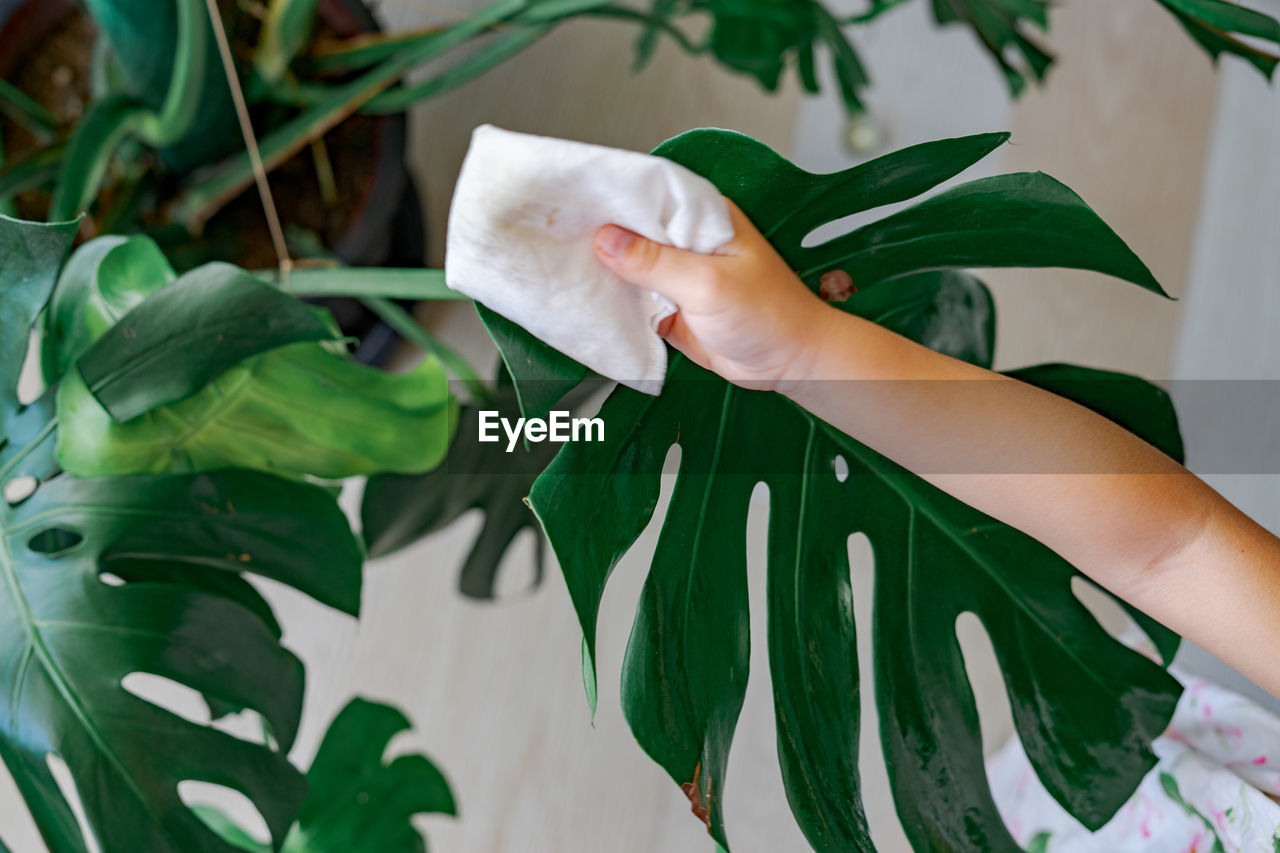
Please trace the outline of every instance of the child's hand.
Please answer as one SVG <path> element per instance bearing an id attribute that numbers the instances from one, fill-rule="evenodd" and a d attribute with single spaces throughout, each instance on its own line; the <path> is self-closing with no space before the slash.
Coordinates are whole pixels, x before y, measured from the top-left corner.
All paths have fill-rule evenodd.
<path id="1" fill-rule="evenodd" d="M 823 336 L 818 332 L 832 312 L 799 279 L 734 203 L 727 201 L 736 237 L 712 256 L 661 245 L 614 225 L 603 226 L 595 235 L 595 250 L 600 261 L 624 280 L 667 297 L 678 306 L 678 312 L 664 321 L 658 332 L 693 361 L 734 383 L 756 389 L 772 390 L 803 377 Z"/>

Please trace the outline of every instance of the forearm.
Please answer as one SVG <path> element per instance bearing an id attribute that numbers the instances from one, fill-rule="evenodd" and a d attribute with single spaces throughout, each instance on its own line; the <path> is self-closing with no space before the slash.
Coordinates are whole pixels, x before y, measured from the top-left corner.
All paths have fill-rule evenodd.
<path id="1" fill-rule="evenodd" d="M 1147 569 L 1197 536 L 1217 494 L 1173 460 L 1108 420 L 1064 398 L 930 350 L 867 321 L 824 307 L 814 330 L 821 343 L 808 349 L 813 357 L 779 388 L 812 413 L 963 501 L 1043 542 L 1104 586 L 1127 597 Z"/>

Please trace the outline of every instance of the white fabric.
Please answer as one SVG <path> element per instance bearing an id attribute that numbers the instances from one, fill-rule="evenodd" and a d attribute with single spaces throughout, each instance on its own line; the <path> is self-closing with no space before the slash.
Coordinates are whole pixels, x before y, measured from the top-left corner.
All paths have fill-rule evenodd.
<path id="1" fill-rule="evenodd" d="M 655 331 L 660 321 L 676 311 L 670 300 L 622 281 L 600 263 L 593 253 L 593 235 L 600 226 L 613 222 L 658 242 L 709 254 L 734 237 L 727 206 L 713 184 L 683 167 L 660 157 L 571 141 L 514 133 L 486 125 L 476 128 L 454 194 L 449 217 L 445 268 L 447 284 L 518 324 L 553 347 L 603 375 L 650 394 L 661 391 L 667 361 L 665 345 Z"/>
<path id="2" fill-rule="evenodd" d="M 1090 833 L 1064 810 L 1040 783 L 1016 735 L 986 763 L 996 804 L 1015 840 L 1025 849 L 1039 853 L 1273 853 L 1280 849 L 1280 716 L 1242 696 L 1206 680 L 1180 672 L 1175 665 L 1171 671 L 1186 687 L 1167 731 L 1152 744 L 1159 762 L 1120 811 L 1096 833 Z M 1131 644 L 1154 657 L 1148 641 Z"/>

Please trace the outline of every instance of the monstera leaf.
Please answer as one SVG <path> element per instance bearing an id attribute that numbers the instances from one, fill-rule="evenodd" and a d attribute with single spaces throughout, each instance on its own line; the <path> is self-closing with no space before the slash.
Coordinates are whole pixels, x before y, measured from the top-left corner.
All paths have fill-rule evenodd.
<path id="1" fill-rule="evenodd" d="M 332 722 L 307 775 L 311 790 L 282 848 L 282 853 L 345 853 L 356 850 L 376 850 L 382 853 L 426 853 L 425 841 L 409 821 L 413 815 L 435 813 L 456 815 L 456 806 L 448 784 L 440 770 L 423 755 L 401 755 L 384 764 L 384 754 L 392 737 L 410 727 L 410 721 L 396 708 L 358 698 L 351 701 Z M 226 840 L 251 853 L 271 853 L 271 847 L 256 841 L 222 813 L 202 808 L 200 816 Z"/>
<path id="2" fill-rule="evenodd" d="M 504 443 L 478 442 L 479 412 L 482 407 L 514 421 L 522 411 L 505 365 L 499 369 L 494 400 L 481 406 L 463 406 L 453 443 L 443 464 L 422 475 L 381 474 L 368 478 L 361 505 L 362 532 L 370 557 L 385 556 L 445 527 L 470 510 L 481 509 L 485 519 L 461 570 L 458 589 L 467 597 L 493 599 L 501 560 L 518 534 L 527 529 L 536 534 L 534 587 L 542 581 L 544 544 L 540 530 L 523 502 L 534 480 L 554 456 L 559 446 L 548 442 L 517 446 L 508 453 Z M 570 409 L 582 402 L 591 387 L 583 384 L 565 394 L 563 387 L 556 396 Z"/>
<path id="3" fill-rule="evenodd" d="M 239 790 L 255 804 L 276 839 L 281 841 L 306 792 L 305 782 L 283 757 L 296 734 L 303 689 L 302 664 L 278 643 L 279 630 L 263 600 L 242 577 L 247 572 L 284 583 L 353 615 L 359 607 L 361 551 L 333 497 L 325 489 L 247 470 L 180 476 L 142 476 L 82 479 L 58 472 L 51 453 L 58 426 L 52 415 L 52 390 L 25 408 L 18 400 L 17 384 L 32 323 L 45 305 L 77 224 L 37 225 L 0 217 L 0 483 L 5 498 L 0 503 L 0 753 L 50 850 L 83 853 L 89 848 L 47 762 L 55 754 L 65 762 L 98 846 L 102 850 L 234 852 L 184 806 L 177 789 L 184 779 L 210 782 Z M 218 702 L 259 712 L 272 734 L 268 744 L 251 743 L 187 720 L 128 691 L 122 681 L 132 673 L 149 673 L 186 686 Z M 98 362 L 93 368 L 111 373 L 129 365 Z M 279 342 L 267 334 L 258 343 L 265 348 Z"/>
<path id="4" fill-rule="evenodd" d="M 660 472 L 670 447 L 680 447 L 679 473 L 636 613 L 621 676 L 623 709 L 639 744 L 683 787 L 719 844 L 728 845 L 722 807 L 728 754 L 750 667 L 745 538 L 749 497 L 758 482 L 769 490 L 767 613 L 779 757 L 791 809 L 815 850 L 871 850 L 857 776 L 858 680 L 847 536 L 864 532 L 876 553 L 874 674 L 884 748 L 898 813 L 918 850 L 1017 850 L 986 788 L 976 707 L 954 629 L 959 613 L 974 612 L 989 632 L 1004 674 L 1018 732 L 1047 790 L 1088 826 L 1099 827 L 1125 801 L 1155 760 L 1148 746 L 1171 717 L 1180 687 L 1161 667 L 1112 640 L 1071 592 L 1072 567 L 1039 543 L 957 501 L 777 395 L 738 389 L 673 353 L 665 389 L 656 398 L 618 387 L 601 407 L 607 440 L 566 445 L 532 487 L 529 501 L 560 563 L 585 635 L 584 677 L 594 704 L 594 643 L 599 602 L 613 566 L 647 524 L 658 502 Z M 827 270 L 845 269 L 862 290 L 840 306 L 952 355 L 986 366 L 991 360 L 994 316 L 985 287 L 957 268 L 980 266 L 1069 266 L 1101 271 L 1160 292 L 1148 269 L 1076 195 L 1043 174 L 1009 175 L 959 184 L 914 206 L 819 245 L 803 246 L 804 237 L 826 222 L 919 195 L 965 169 L 1006 139 L 997 133 L 920 145 L 829 176 L 805 173 L 753 140 L 730 132 L 703 130 L 678 136 L 655 151 L 705 175 L 740 206 L 812 289 Z M 1068 393 L 1176 455 L 1181 450 L 1168 396 L 1135 378 L 1056 366 L 1023 370 L 1018 378 Z M 1147 619 L 1143 625 L 1170 655 L 1177 637 Z M 558 353 L 539 364 L 539 376 L 570 372 Z M 494 340 L 531 351 L 528 336 L 506 329 Z"/>
<path id="5" fill-rule="evenodd" d="M 42 364 L 47 382 L 62 378 L 56 397 L 61 424 L 57 445 L 58 461 L 65 470 L 81 476 L 207 471 L 235 465 L 293 476 L 335 479 L 387 470 L 418 472 L 434 468 L 445 454 L 455 413 L 443 368 L 433 355 L 405 374 L 390 374 L 354 362 L 342 344 L 322 341 L 335 335 L 317 310 L 227 264 L 210 264 L 178 278 L 149 238 L 109 238 L 92 241 L 74 252 L 57 284 L 44 324 Z M 177 375 L 171 393 L 163 394 L 164 365 L 173 365 Z M 258 343 L 268 333 L 277 346 L 263 353 Z M 111 364 L 134 365 L 132 372 L 104 371 Z M 79 358 L 80 370 L 67 370 Z"/>

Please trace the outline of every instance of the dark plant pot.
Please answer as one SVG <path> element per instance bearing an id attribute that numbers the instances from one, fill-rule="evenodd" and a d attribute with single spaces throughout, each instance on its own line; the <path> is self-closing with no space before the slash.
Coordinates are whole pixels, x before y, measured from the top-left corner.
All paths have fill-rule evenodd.
<path id="1" fill-rule="evenodd" d="M 356 209 L 352 211 L 350 226 L 331 249 L 344 263 L 354 266 L 422 266 L 426 253 L 425 225 L 420 199 L 405 164 L 407 145 L 407 117 L 403 112 L 379 117 L 378 147 L 371 153 L 377 164 L 372 179 Z M 355 299 L 333 299 L 323 302 L 342 322 L 345 314 L 348 318 L 343 330 L 361 329 L 354 334 L 359 340 L 354 357 L 368 364 L 383 364 L 389 359 L 401 338 Z M 343 38 L 378 31 L 380 27 L 366 4 L 360 0 L 320 0 L 317 9 L 319 15 Z"/>
<path id="2" fill-rule="evenodd" d="M 360 197 L 349 213 L 347 226 L 329 248 L 343 263 L 353 266 L 421 266 L 426 255 L 425 232 L 420 199 L 405 165 L 407 142 L 407 117 L 401 113 L 378 117 L 375 141 L 370 156 L 376 165 Z M 0 76 L 6 76 L 23 56 L 42 40 L 64 17 L 78 8 L 73 0 L 0 0 Z M 362 362 L 381 365 L 389 358 L 400 338 L 357 300 L 337 298 L 320 300 L 335 316 L 345 332 L 359 340 L 355 355 Z M 381 29 L 363 0 L 320 0 L 316 11 L 339 36 L 348 37 Z"/>

